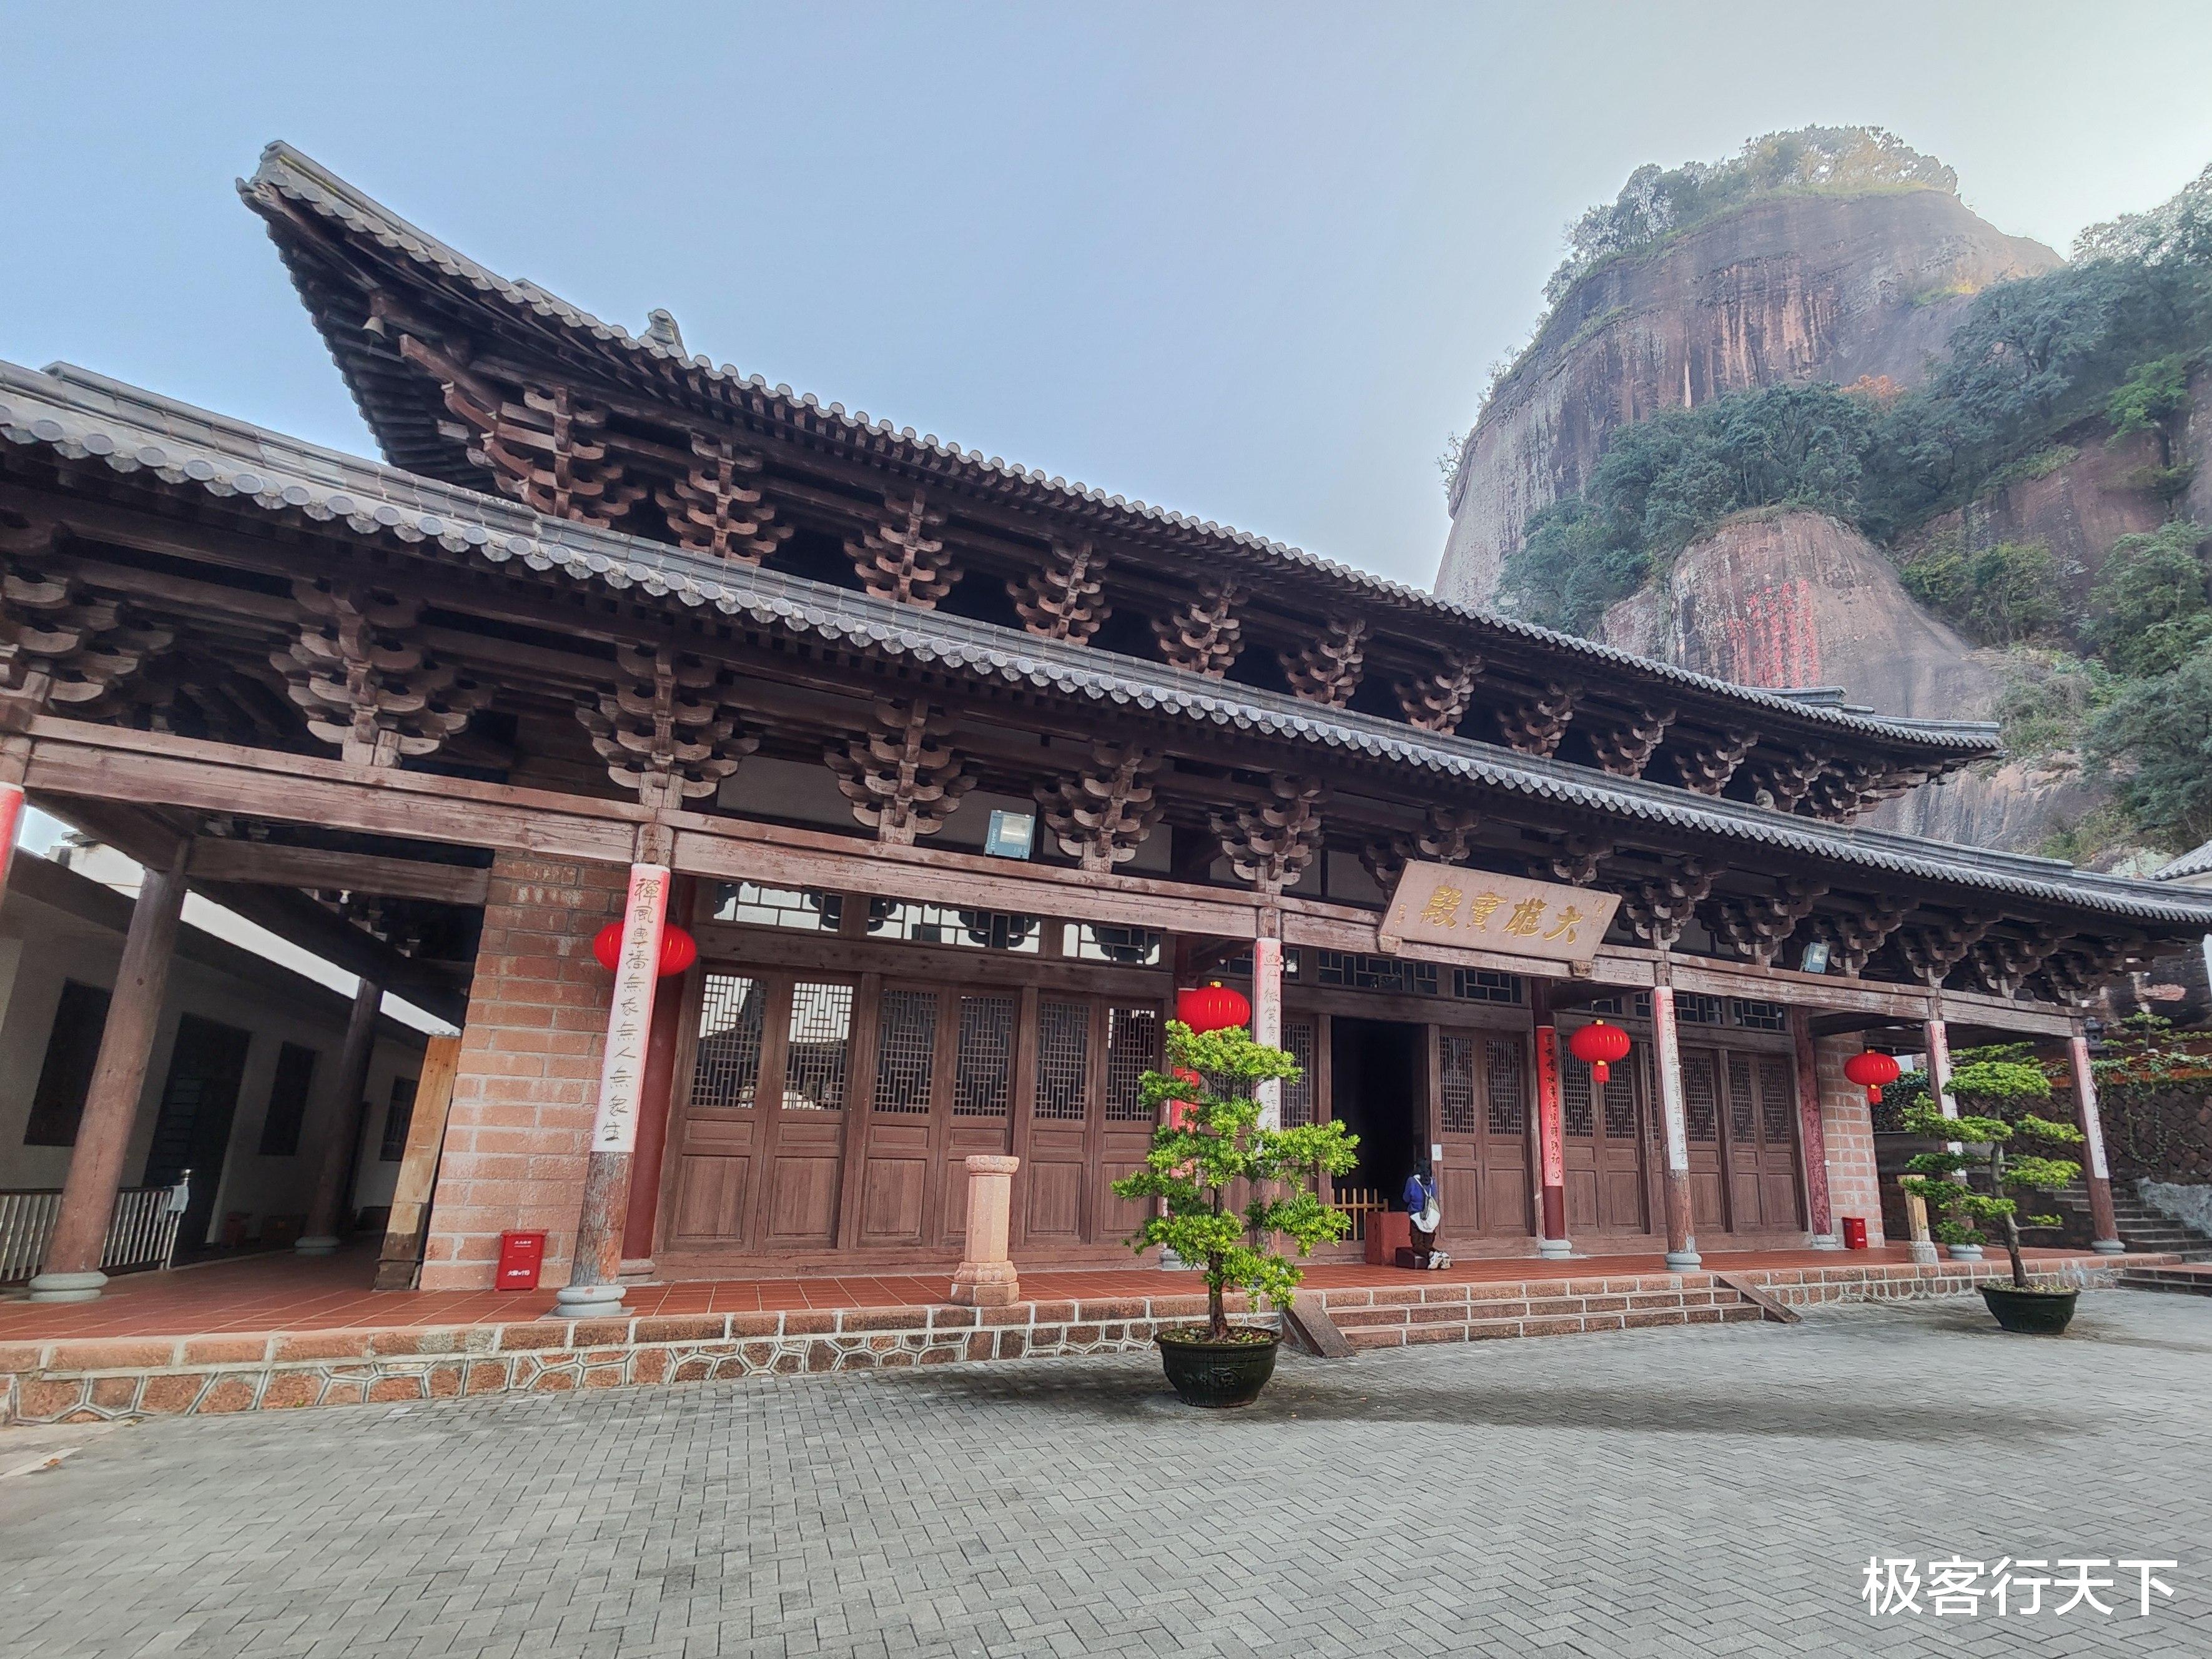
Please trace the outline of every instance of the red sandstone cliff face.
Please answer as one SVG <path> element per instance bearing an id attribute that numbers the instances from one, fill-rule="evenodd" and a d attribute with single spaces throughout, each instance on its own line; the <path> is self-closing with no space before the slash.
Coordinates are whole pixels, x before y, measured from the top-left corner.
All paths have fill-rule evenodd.
<path id="1" fill-rule="evenodd" d="M 1580 488 L 1610 432 L 1667 405 L 1703 402 L 1726 392 L 1782 382 L 1887 377 L 1902 387 L 1917 384 L 1973 293 L 1991 283 L 2054 268 L 2058 256 L 2035 241 L 2004 236 L 1943 191 L 1913 189 L 1853 197 L 1809 195 L 1769 198 L 1595 270 L 1561 301 L 1535 347 L 1498 387 L 1474 432 L 1462 470 L 1437 592 L 1459 601 L 1486 605 L 1495 597 L 1500 566 L 1533 512 Z"/>

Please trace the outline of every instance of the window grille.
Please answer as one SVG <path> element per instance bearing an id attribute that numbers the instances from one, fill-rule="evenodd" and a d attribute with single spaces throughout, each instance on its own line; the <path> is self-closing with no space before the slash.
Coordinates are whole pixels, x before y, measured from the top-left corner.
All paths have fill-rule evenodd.
<path id="1" fill-rule="evenodd" d="M 872 1108 L 877 1113 L 926 1115 L 931 1110 L 939 997 L 936 992 L 889 988 L 882 993 L 879 1008 L 878 1059 Z"/>
<path id="2" fill-rule="evenodd" d="M 1581 1139 L 1595 1137 L 1595 1116 L 1589 1068 L 1579 1064 L 1569 1064 L 1559 1068 L 1563 1133 L 1566 1137 Z"/>
<path id="3" fill-rule="evenodd" d="M 1632 1049 L 1629 1056 L 1612 1068 L 1604 1092 L 1603 1103 L 1606 1134 L 1610 1140 L 1632 1140 L 1636 1137 L 1638 1119 L 1634 1077 L 1642 1064 L 1641 1052 Z"/>
<path id="4" fill-rule="evenodd" d="M 1759 1066 L 1759 1100 L 1762 1124 L 1762 1138 L 1769 1148 L 1781 1149 L 1791 1146 L 1796 1111 L 1793 1066 L 1779 1057 L 1763 1057 Z"/>
<path id="5" fill-rule="evenodd" d="M 788 890 L 769 887 L 750 882 L 729 882 L 718 884 L 711 915 L 716 921 L 817 932 L 837 932 L 842 918 L 842 896 L 813 890 Z"/>
<path id="6" fill-rule="evenodd" d="M 1723 1002 L 1718 996 L 1680 991 L 1675 1000 L 1677 1018 L 1682 1024 L 1717 1025 L 1723 1024 Z"/>
<path id="7" fill-rule="evenodd" d="M 1526 1125 L 1526 1103 L 1522 1046 L 1520 1042 L 1492 1039 L 1486 1043 L 1486 1066 L 1487 1127 L 1492 1135 L 1516 1135 L 1524 1133 Z"/>
<path id="8" fill-rule="evenodd" d="M 1446 1032 L 1439 1036 L 1439 1060 L 1442 1127 L 1449 1134 L 1473 1134 L 1476 1129 L 1475 1092 L 1475 1037 Z"/>
<path id="9" fill-rule="evenodd" d="M 1154 1008 L 1110 1006 L 1107 1009 L 1106 1091 L 1106 1116 L 1109 1121 L 1151 1122 L 1155 1114 L 1144 1104 L 1141 1096 L 1141 1077 L 1158 1063 L 1159 1015 Z"/>
<path id="10" fill-rule="evenodd" d="M 1680 1061 L 1686 1140 L 1698 1144 L 1717 1143 L 1718 1117 L 1717 1077 L 1710 1056 L 1684 1054 Z"/>
<path id="11" fill-rule="evenodd" d="M 1314 1073 L 1317 1030 L 1312 1020 L 1295 1019 L 1285 1022 L 1283 1046 L 1300 1068 L 1300 1076 L 1282 1083 L 1280 1099 L 1280 1121 L 1283 1127 L 1307 1127 L 1316 1121 L 1314 1106 Z"/>
<path id="12" fill-rule="evenodd" d="M 879 915 L 872 906 L 868 928 L 869 937 L 911 942 L 1036 954 L 1040 951 L 1041 926 L 1036 918 L 1003 913 L 904 902 L 886 906 Z"/>
<path id="13" fill-rule="evenodd" d="M 1067 923 L 1063 927 L 1063 956 L 1074 959 L 1132 966 L 1158 966 L 1163 959 L 1164 935 L 1152 930 L 1095 924 Z"/>
<path id="14" fill-rule="evenodd" d="M 1729 1005 L 1732 1022 L 1741 1028 L 1780 1032 L 1788 1030 L 1787 1006 L 1779 1003 L 1731 998 Z"/>
<path id="15" fill-rule="evenodd" d="M 1453 981 L 1454 994 L 1457 999 L 1514 1005 L 1522 1002 L 1524 994 L 1522 981 L 1517 975 L 1489 970 L 1455 969 Z"/>
<path id="16" fill-rule="evenodd" d="M 1034 1115 L 1039 1121 L 1083 1121 L 1089 1115 L 1088 1084 L 1091 1007 L 1087 1002 L 1041 1000 L 1038 1010 L 1038 1045 Z"/>
<path id="17" fill-rule="evenodd" d="M 1438 994 L 1441 976 L 1436 964 L 1384 957 L 1362 956 L 1322 950 L 1317 952 L 1316 984 L 1401 994 L 1431 996 Z"/>
<path id="18" fill-rule="evenodd" d="M 1755 1145 L 1757 1132 L 1756 1106 L 1753 1093 L 1753 1073 L 1749 1058 L 1738 1053 L 1727 1055 L 1730 1133 L 1732 1140 L 1740 1146 Z"/>
<path id="19" fill-rule="evenodd" d="M 955 1060 L 953 1115 L 963 1117 L 1003 1117 L 1008 1115 L 1013 1041 L 1017 1005 L 1012 998 L 989 996 L 963 996 L 961 1001 Z"/>
<path id="20" fill-rule="evenodd" d="M 755 1105 L 762 1056 L 765 1004 L 764 987 L 758 979 L 711 973 L 706 975 L 691 1094 L 692 1105 L 718 1109 L 750 1109 Z"/>
<path id="21" fill-rule="evenodd" d="M 782 1105 L 785 1110 L 842 1110 L 844 1106 L 854 991 L 849 985 L 802 982 L 794 986 Z"/>
<path id="22" fill-rule="evenodd" d="M 1616 995 L 1594 1000 L 1582 1006 L 1589 1013 L 1647 1018 L 1651 1015 L 1650 993 L 1640 990 L 1626 995 Z"/>

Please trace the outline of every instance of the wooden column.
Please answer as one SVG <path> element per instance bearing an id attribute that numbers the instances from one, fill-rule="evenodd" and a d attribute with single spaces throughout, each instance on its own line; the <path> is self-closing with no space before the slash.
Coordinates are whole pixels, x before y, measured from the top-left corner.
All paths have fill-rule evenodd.
<path id="1" fill-rule="evenodd" d="M 1572 1255 L 1565 1210 L 1563 1127 L 1557 1031 L 1551 1015 L 1547 989 L 1540 981 L 1530 981 L 1533 1017 L 1538 1164 L 1540 1172 L 1540 1255 L 1552 1259 Z"/>
<path id="2" fill-rule="evenodd" d="M 1253 943 L 1253 1033 L 1255 1041 L 1267 1047 L 1281 1047 L 1283 1022 L 1282 992 L 1283 954 L 1280 911 L 1270 905 L 1261 911 L 1258 936 Z M 1261 1106 L 1260 1125 L 1269 1129 L 1280 1128 L 1281 1080 L 1271 1079 L 1258 1085 L 1257 1097 Z"/>
<path id="3" fill-rule="evenodd" d="M 1949 1090 L 1952 1070 L 1948 1039 L 1948 1026 L 1940 997 L 1930 1003 L 1931 1011 L 1924 1026 L 1928 1076 L 1931 1091 L 1936 1093 L 1942 1116 L 1955 1120 L 1960 1114 Z M 1952 1259 L 1973 1261 L 1984 1259 L 1983 1247 L 1978 1243 L 1951 1244 L 1945 1248 Z M 1909 1251 L 1916 1261 L 1936 1260 L 1932 1240 L 1916 1236 Z M 1962 1142 L 1947 1142 L 1948 1149 L 1954 1154 L 1963 1151 Z"/>
<path id="4" fill-rule="evenodd" d="M 657 988 L 644 1067 L 638 1123 L 623 1235 L 620 1272 L 626 1282 L 649 1279 L 655 1270 L 652 1258 L 665 1145 L 675 1086 L 678 1044 L 685 1011 L 698 1001 L 701 976 L 695 972 Z M 677 878 L 671 893 L 680 892 L 685 878 Z"/>
<path id="5" fill-rule="evenodd" d="M 96 1298 L 106 1281 L 101 1265 L 107 1233 L 160 1022 L 185 891 L 190 842 L 180 843 L 167 870 L 144 867 L 68 1170 L 56 1224 L 40 1273 L 30 1282 L 30 1298 L 39 1302 L 76 1302 Z"/>
<path id="6" fill-rule="evenodd" d="M 550 1316 L 563 1318 L 614 1316 L 622 1307 L 621 1261 L 632 1162 L 636 1142 L 671 875 L 664 865 L 640 863 L 631 866 L 622 927 L 621 953 L 615 970 L 599 1095 L 568 1285 L 560 1291 Z"/>
<path id="7" fill-rule="evenodd" d="M 1828 1176 L 1817 1059 L 1808 1010 L 1795 1009 L 1790 1016 L 1798 1110 L 1799 1134 L 1808 1226 L 1813 1249 L 1836 1249 L 1842 1248 L 1833 1216 Z"/>
<path id="8" fill-rule="evenodd" d="M 1678 1029 L 1673 987 L 1659 983 L 1652 990 L 1652 1017 L 1655 1068 L 1657 1074 L 1666 1150 L 1664 1204 L 1668 1243 L 1665 1261 L 1671 1268 L 1692 1269 L 1702 1265 L 1694 1235 Z"/>
<path id="9" fill-rule="evenodd" d="M 367 1081 L 383 993 L 381 985 L 365 978 L 358 985 L 342 1050 L 329 1133 L 324 1146 L 304 1234 L 295 1243 L 295 1253 L 310 1256 L 334 1253 L 340 1242 L 339 1228 L 362 1127 Z"/>
<path id="10" fill-rule="evenodd" d="M 2084 1167 L 2093 1220 L 2093 1250 L 2100 1254 L 2122 1255 L 2127 1247 L 2118 1237 L 2095 1084 L 2085 1026 L 2077 1019 L 2069 1036 L 2070 1060 L 2077 1108 L 2078 1125 L 2085 1137 Z"/>

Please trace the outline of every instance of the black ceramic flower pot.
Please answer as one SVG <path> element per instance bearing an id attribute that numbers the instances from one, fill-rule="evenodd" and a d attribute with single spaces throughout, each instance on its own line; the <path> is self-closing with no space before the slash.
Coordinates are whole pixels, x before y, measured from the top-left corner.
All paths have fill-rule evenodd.
<path id="1" fill-rule="evenodd" d="M 1179 1398 L 1186 1404 L 1204 1408 L 1226 1408 L 1248 1405 L 1256 1399 L 1273 1374 L 1281 1339 L 1271 1332 L 1255 1332 L 1240 1340 L 1213 1341 L 1200 1328 L 1163 1331 L 1155 1335 L 1167 1378 Z"/>
<path id="2" fill-rule="evenodd" d="M 2075 1311 L 2079 1293 L 2076 1290 L 2020 1289 L 2012 1285 L 1984 1284 L 1980 1291 L 2000 1327 L 2009 1333 L 2059 1335 L 2066 1329 Z"/>

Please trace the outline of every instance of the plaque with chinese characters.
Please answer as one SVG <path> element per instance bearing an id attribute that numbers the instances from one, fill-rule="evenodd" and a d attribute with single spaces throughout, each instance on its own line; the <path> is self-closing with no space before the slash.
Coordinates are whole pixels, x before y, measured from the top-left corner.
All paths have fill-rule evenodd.
<path id="1" fill-rule="evenodd" d="M 1405 867 L 1378 930 L 1380 945 L 1388 953 L 1406 944 L 1463 948 L 1554 962 L 1586 963 L 1592 959 L 1615 915 L 1620 896 L 1435 863 L 1409 861 Z"/>

